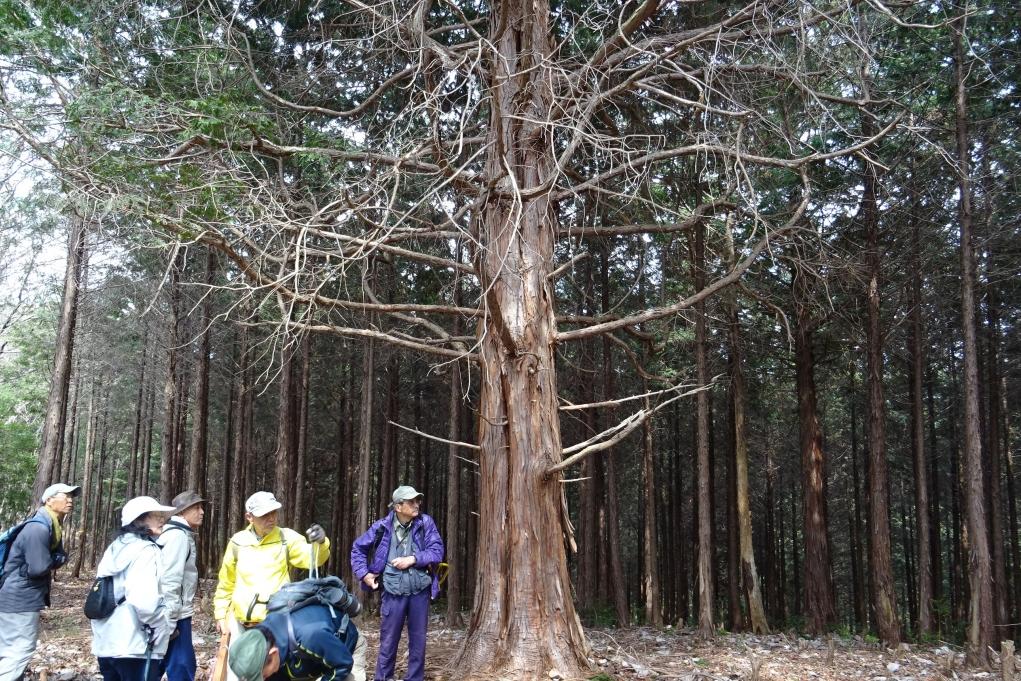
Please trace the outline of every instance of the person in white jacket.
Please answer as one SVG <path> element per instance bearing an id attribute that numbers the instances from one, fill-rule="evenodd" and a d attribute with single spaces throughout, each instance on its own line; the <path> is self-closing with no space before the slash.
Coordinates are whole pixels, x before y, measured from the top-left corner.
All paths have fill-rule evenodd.
<path id="1" fill-rule="evenodd" d="M 105 551 L 97 569 L 97 577 L 113 576 L 114 596 L 118 603 L 112 614 L 104 619 L 91 621 L 93 633 L 92 652 L 97 658 L 104 681 L 158 681 L 161 675 L 160 662 L 165 654 L 172 629 L 160 585 L 163 569 L 161 551 L 155 540 L 162 528 L 166 515 L 176 509 L 161 504 L 151 497 L 144 496 L 130 499 L 121 510 L 121 529 Z"/>
<path id="2" fill-rule="evenodd" d="M 195 491 L 189 490 L 177 495 L 171 503 L 176 513 L 163 527 L 157 542 L 162 548 L 163 573 L 162 588 L 170 622 L 174 628 L 163 665 L 168 681 L 194 681 L 197 666 L 192 636 L 193 601 L 196 591 L 198 580 L 195 533 L 203 522 L 205 500 Z"/>

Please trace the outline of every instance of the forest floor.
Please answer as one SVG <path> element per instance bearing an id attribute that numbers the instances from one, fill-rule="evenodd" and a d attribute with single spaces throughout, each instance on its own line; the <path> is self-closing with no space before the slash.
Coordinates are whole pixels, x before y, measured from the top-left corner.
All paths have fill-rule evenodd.
<path id="1" fill-rule="evenodd" d="M 650 679 L 685 681 L 716 681 L 748 679 L 821 681 L 855 679 L 870 681 L 898 681 L 1000 679 L 1000 673 L 965 668 L 962 650 L 950 645 L 902 645 L 894 651 L 857 637 L 808 639 L 787 632 L 763 636 L 747 634 L 722 634 L 710 643 L 699 642 L 692 630 L 638 627 L 630 629 L 590 628 L 586 630 L 592 649 L 595 674 L 619 680 Z M 47 681 L 71 681 L 98 678 L 98 666 L 90 652 L 91 630 L 81 608 L 90 581 L 62 578 L 54 584 L 53 607 L 42 612 L 42 635 L 25 681 L 40 681 L 44 670 Z M 439 615 L 430 622 L 427 649 L 427 681 L 446 681 L 454 679 L 444 665 L 452 660 L 463 635 L 463 629 L 448 629 Z M 193 626 L 199 667 L 199 680 L 207 677 L 217 643 L 208 597 L 214 584 L 204 583 Z M 378 643 L 378 618 L 364 614 L 356 623 L 368 642 L 369 679 Z M 407 654 L 402 643 L 398 661 L 398 674 L 404 669 Z"/>

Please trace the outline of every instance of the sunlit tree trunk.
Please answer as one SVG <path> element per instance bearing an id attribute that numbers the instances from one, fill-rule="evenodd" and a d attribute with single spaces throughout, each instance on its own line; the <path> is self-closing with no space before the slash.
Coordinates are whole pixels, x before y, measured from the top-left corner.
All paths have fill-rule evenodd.
<path id="1" fill-rule="evenodd" d="M 532 122 L 543 120 L 551 104 L 552 89 L 543 59 L 551 55 L 550 8 L 545 0 L 506 0 L 494 6 L 491 34 L 498 57 L 492 61 L 490 148 L 484 170 L 497 184 L 473 222 L 477 238 L 475 265 L 485 297 L 486 314 L 479 327 L 480 397 L 478 426 L 480 451 L 479 539 L 475 605 L 454 670 L 458 678 L 540 678 L 554 668 L 568 678 L 588 676 L 588 648 L 572 599 L 565 546 L 571 534 L 561 476 L 547 471 L 562 459 L 554 347 L 556 330 L 551 281 L 556 214 L 545 191 L 515 199 L 512 188 L 527 192 L 544 185 L 552 166 L 550 130 Z"/>
<path id="2" fill-rule="evenodd" d="M 31 496 L 33 502 L 39 498 L 46 487 L 51 484 L 59 471 L 66 420 L 79 297 L 79 288 L 86 248 L 86 234 L 85 219 L 76 215 L 71 218 L 62 300 L 55 344 L 56 348 L 45 417 L 43 423 L 37 468 Z"/>

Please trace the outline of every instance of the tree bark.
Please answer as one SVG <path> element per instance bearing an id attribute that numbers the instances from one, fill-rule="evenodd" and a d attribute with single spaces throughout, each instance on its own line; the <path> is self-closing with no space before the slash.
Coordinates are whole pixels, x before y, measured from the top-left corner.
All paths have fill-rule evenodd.
<path id="1" fill-rule="evenodd" d="M 657 499 L 657 487 L 656 483 L 652 419 L 644 421 L 642 445 L 644 503 L 643 542 L 643 573 L 642 577 L 644 596 L 644 610 L 646 624 L 660 628 L 663 624 L 662 610 L 660 600 L 660 583 L 658 565 L 657 536 L 657 516 L 661 507 Z M 650 400 L 645 398 L 645 409 L 651 409 Z"/>
<path id="2" fill-rule="evenodd" d="M 67 400 L 70 384 L 81 276 L 83 263 L 86 256 L 86 232 L 85 219 L 76 215 L 71 218 L 60 317 L 57 330 L 56 347 L 45 416 L 43 426 L 36 473 L 31 495 L 32 501 L 39 499 L 46 487 L 55 482 L 54 478 L 59 472 L 68 404 Z"/>
<path id="3" fill-rule="evenodd" d="M 281 515 L 293 524 L 296 519 L 294 488 L 297 463 L 297 411 L 295 401 L 296 392 L 295 379 L 295 342 L 285 341 L 286 345 L 282 350 L 279 389 L 276 450 L 274 456 L 274 470 L 275 474 L 274 493 L 281 506 Z"/>
<path id="4" fill-rule="evenodd" d="M 374 353 L 375 347 L 373 339 L 364 345 L 363 354 L 361 391 L 360 393 L 361 407 L 359 419 L 359 455 L 356 492 L 357 498 L 357 511 L 355 515 L 355 528 L 367 528 L 371 522 L 370 514 L 369 495 L 373 401 L 374 374 L 375 370 Z"/>
<path id="5" fill-rule="evenodd" d="M 924 335 L 921 317 L 922 298 L 921 293 L 920 247 L 918 218 L 914 218 L 912 226 L 911 247 L 911 306 L 909 336 L 910 367 L 909 371 L 911 414 L 911 439 L 914 469 L 915 501 L 915 521 L 917 541 L 918 609 L 918 633 L 924 636 L 933 633 L 931 604 L 933 597 L 933 574 L 931 564 L 931 545 L 929 487 L 927 460 L 925 446 L 922 390 L 924 369 L 923 344 Z"/>
<path id="6" fill-rule="evenodd" d="M 187 487 L 195 491 L 205 499 L 207 495 L 206 482 L 207 474 L 209 403 L 210 331 L 212 323 L 212 287 L 214 280 L 217 260 L 216 251 L 210 248 L 207 252 L 204 298 L 202 304 L 200 322 L 201 327 L 198 344 L 198 362 L 195 385 L 195 403 Z"/>
<path id="7" fill-rule="evenodd" d="M 869 280 L 867 287 L 867 376 L 868 408 L 869 494 L 869 519 L 871 531 L 870 566 L 873 605 L 879 637 L 891 648 L 901 641 L 901 627 L 898 614 L 892 567 L 889 511 L 888 466 L 885 447 L 885 404 L 883 390 L 883 343 L 880 284 L 879 219 L 877 200 L 877 169 L 870 163 L 866 163 L 861 211 L 866 237 L 866 256 Z M 870 134 L 872 120 L 863 117 L 863 134 Z"/>
<path id="8" fill-rule="evenodd" d="M 447 599 L 446 623 L 448 627 L 459 627 L 463 624 L 462 611 L 462 593 L 459 576 L 456 572 L 458 567 L 465 564 L 458 560 L 461 550 L 459 521 L 461 514 L 460 502 L 461 490 L 460 480 L 461 476 L 460 448 L 452 443 L 448 448 L 447 464 L 448 468 L 447 493 L 447 513 L 445 531 L 445 545 L 449 563 L 454 566 L 455 574 L 448 576 L 446 593 Z M 460 362 L 451 362 L 448 419 L 448 439 L 453 442 L 458 440 L 460 434 L 461 416 L 461 391 Z"/>
<path id="9" fill-rule="evenodd" d="M 138 496 L 135 492 L 140 487 L 138 483 L 139 475 L 141 469 L 140 452 L 143 436 L 143 424 L 146 395 L 145 391 L 146 367 L 148 356 L 148 325 L 146 324 L 142 342 L 142 355 L 139 367 L 137 382 L 137 390 L 135 408 L 135 415 L 132 434 L 132 440 L 125 497 L 129 499 Z"/>
<path id="10" fill-rule="evenodd" d="M 554 346 L 556 332 L 551 281 L 556 214 L 546 192 L 515 199 L 491 192 L 474 220 L 478 249 L 473 257 L 488 309 L 478 328 L 480 365 L 479 442 L 480 446 L 479 537 L 475 605 L 453 675 L 462 678 L 540 678 L 553 668 L 569 679 L 589 675 L 589 651 L 571 595 L 564 543 L 574 543 L 560 474 L 548 474 L 547 469 L 562 460 Z M 550 108 L 552 92 L 544 62 L 554 49 L 549 30 L 550 8 L 546 0 L 505 0 L 494 7 L 491 33 L 498 56 L 492 62 L 490 145 L 484 172 L 502 187 L 527 191 L 544 185 L 552 167 L 550 130 L 536 124 Z"/>
<path id="11" fill-rule="evenodd" d="M 698 522 L 698 579 L 699 611 L 698 634 L 703 640 L 715 636 L 715 579 L 713 561 L 714 549 L 713 545 L 712 496 L 711 484 L 712 472 L 709 437 L 710 426 L 709 397 L 707 390 L 702 390 L 696 395 L 697 412 L 696 435 L 697 458 Z M 695 307 L 695 338 L 696 382 L 699 387 L 708 385 L 707 319 L 704 301 L 700 301 Z M 705 264 L 705 225 L 700 221 L 695 227 L 692 254 L 695 290 L 703 290 L 706 281 Z"/>
<path id="12" fill-rule="evenodd" d="M 832 571 L 828 533 L 828 518 L 826 502 L 826 464 L 818 418 L 817 397 L 814 376 L 814 357 L 812 347 L 812 330 L 814 323 L 810 310 L 809 286 L 805 272 L 795 267 L 792 281 L 796 314 L 796 324 L 794 341 L 802 474 L 801 478 L 804 509 L 803 523 L 805 548 L 804 573 L 804 610 L 805 622 L 808 632 L 817 635 L 827 630 L 837 618 L 832 583 Z"/>
<path id="13" fill-rule="evenodd" d="M 316 520 L 311 515 L 315 509 L 307 508 L 307 493 L 308 481 L 317 479 L 314 473 L 307 470 L 312 463 L 308 457 L 308 426 L 311 371 L 311 334 L 305 334 L 302 340 L 301 353 L 301 372 L 298 387 L 298 405 L 296 455 L 296 468 L 293 487 L 294 509 L 294 521 L 302 530 Z"/>
<path id="14" fill-rule="evenodd" d="M 170 268 L 169 294 L 170 298 L 167 343 L 167 363 L 164 387 L 164 418 L 160 472 L 160 485 L 159 494 L 166 498 L 172 497 L 176 473 L 175 468 L 176 464 L 178 413 L 177 373 L 180 317 L 180 274 L 183 252 L 178 252 Z"/>
<path id="15" fill-rule="evenodd" d="M 740 576 L 752 632 L 758 634 L 768 634 L 769 630 L 761 593 L 754 551 L 748 475 L 748 446 L 745 416 L 747 391 L 743 367 L 743 348 L 739 314 L 739 305 L 735 291 L 730 287 L 727 292 L 729 361 L 733 452 L 736 502 L 735 506 L 740 558 Z M 729 223 L 725 235 L 726 257 L 732 268 L 737 264 L 731 229 Z"/>
<path id="16" fill-rule="evenodd" d="M 963 441 L 965 514 L 967 521 L 969 556 L 969 600 L 966 655 L 970 664 L 990 667 L 989 649 L 996 646 L 992 585 L 993 580 L 985 512 L 985 494 L 983 484 L 983 466 L 980 436 L 976 318 L 975 311 L 976 268 L 972 241 L 973 237 L 966 81 L 962 32 L 966 14 L 952 23 L 955 69 L 955 113 L 959 194 L 958 216 L 960 224 L 962 301 L 961 310 L 964 345 L 963 407 L 964 435 Z"/>
<path id="17" fill-rule="evenodd" d="M 94 384 L 90 392 L 88 422 L 86 432 L 85 457 L 83 468 L 82 496 L 86 497 L 91 494 L 93 474 L 93 462 L 96 445 L 96 438 L 99 418 L 97 400 L 97 394 L 101 389 L 101 378 L 100 383 Z M 76 580 L 80 577 L 86 549 L 85 540 L 85 530 L 95 524 L 94 513 L 90 513 L 90 508 L 95 509 L 100 508 L 96 500 L 85 499 L 86 503 L 82 503 L 81 518 L 76 535 L 75 545 L 76 555 L 72 575 Z"/>

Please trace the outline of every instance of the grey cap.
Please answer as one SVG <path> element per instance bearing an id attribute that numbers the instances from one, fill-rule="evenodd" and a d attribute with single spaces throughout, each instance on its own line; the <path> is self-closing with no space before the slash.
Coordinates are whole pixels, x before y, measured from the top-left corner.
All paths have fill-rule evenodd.
<path id="1" fill-rule="evenodd" d="M 418 498 L 424 498 L 424 494 L 420 493 L 411 486 L 407 485 L 403 485 L 395 489 L 392 495 L 391 507 L 401 502 Z"/>
<path id="2" fill-rule="evenodd" d="M 64 493 L 70 496 L 78 496 L 82 489 L 78 486 L 69 485 L 62 483 L 56 483 L 46 488 L 41 495 L 41 502 L 44 503 L 49 499 L 59 494 Z"/>
<path id="3" fill-rule="evenodd" d="M 208 501 L 201 497 L 198 493 L 193 490 L 187 490 L 175 496 L 170 504 L 175 507 L 175 514 L 179 514 L 189 507 L 201 503 Z"/>

